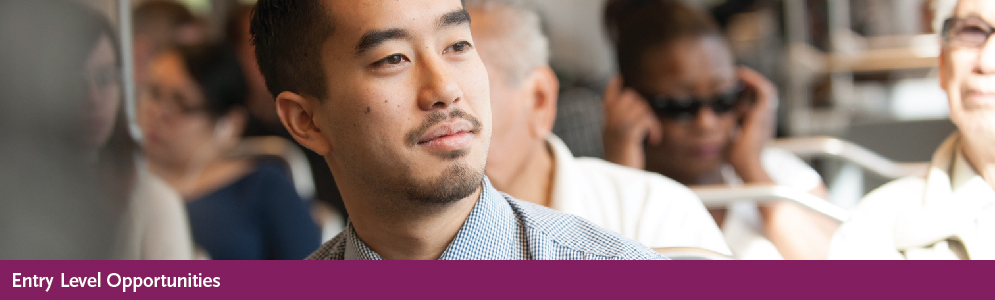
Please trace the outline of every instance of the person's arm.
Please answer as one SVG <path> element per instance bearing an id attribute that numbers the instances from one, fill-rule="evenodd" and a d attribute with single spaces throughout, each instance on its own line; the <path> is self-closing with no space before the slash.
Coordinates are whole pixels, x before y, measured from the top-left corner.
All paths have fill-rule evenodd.
<path id="1" fill-rule="evenodd" d="M 778 99 L 776 89 L 767 79 L 753 70 L 743 67 L 738 71 L 740 79 L 755 93 L 756 101 L 750 109 L 744 113 L 742 127 L 731 146 L 729 153 L 729 162 L 745 183 L 760 184 L 777 184 L 765 169 L 761 160 L 763 149 L 773 136 L 777 103 Z M 828 245 L 834 231 L 839 226 L 837 222 L 797 204 L 783 201 L 765 204 L 758 207 L 763 220 L 765 237 L 772 242 L 785 259 L 825 259 L 827 255 Z M 826 193 L 825 186 L 821 184 L 810 192 L 824 198 Z"/>
<path id="2" fill-rule="evenodd" d="M 659 143 L 662 138 L 662 130 L 661 126 L 655 117 L 651 108 L 634 90 L 624 87 L 621 77 L 617 76 L 609 81 L 604 94 L 605 126 L 603 130 L 603 141 L 606 160 L 613 163 L 641 170 L 645 169 L 645 156 L 643 148 L 643 142 L 648 140 L 651 144 Z"/>
<path id="3" fill-rule="evenodd" d="M 835 230 L 839 227 L 840 223 L 836 221 L 797 204 L 789 202 L 777 202 L 760 208 L 764 223 L 765 234 L 785 259 L 827 259 L 829 244 Z M 821 185 L 809 192 L 814 195 L 825 194 L 825 187 Z"/>

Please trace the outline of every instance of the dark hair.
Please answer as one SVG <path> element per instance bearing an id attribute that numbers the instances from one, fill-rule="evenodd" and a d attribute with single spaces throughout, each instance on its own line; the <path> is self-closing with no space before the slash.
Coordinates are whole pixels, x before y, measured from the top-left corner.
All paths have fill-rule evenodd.
<path id="1" fill-rule="evenodd" d="M 159 26 L 164 26 L 168 29 L 174 29 L 184 24 L 190 23 L 196 20 L 195 16 L 184 6 L 176 1 L 164 0 L 153 0 L 144 2 L 134 9 L 133 13 L 134 25 L 134 31 L 137 33 L 145 33 L 151 30 L 155 30 Z"/>
<path id="2" fill-rule="evenodd" d="M 177 47 L 175 52 L 180 56 L 188 73 L 200 89 L 204 97 L 207 111 L 212 118 L 216 119 L 221 117 L 232 109 L 239 106 L 245 106 L 245 99 L 247 95 L 247 86 L 242 69 L 235 53 L 229 46 L 212 43 Z"/>
<path id="3" fill-rule="evenodd" d="M 721 36 L 721 30 L 713 19 L 704 12 L 689 6 L 678 0 L 611 0 L 607 5 L 604 19 L 607 31 L 615 47 L 619 69 L 622 76 L 629 83 L 638 81 L 643 72 L 641 67 L 644 56 L 647 51 L 655 47 L 665 47 L 686 38 L 690 38 L 710 36 Z"/>
<path id="4" fill-rule="evenodd" d="M 326 12 L 319 0 L 259 0 L 253 10 L 251 20 L 250 31 L 255 48 L 256 59 L 268 89 L 274 95 L 287 91 L 323 99 L 328 97 L 325 75 L 321 61 L 321 47 L 326 39 L 334 30 L 332 18 Z"/>

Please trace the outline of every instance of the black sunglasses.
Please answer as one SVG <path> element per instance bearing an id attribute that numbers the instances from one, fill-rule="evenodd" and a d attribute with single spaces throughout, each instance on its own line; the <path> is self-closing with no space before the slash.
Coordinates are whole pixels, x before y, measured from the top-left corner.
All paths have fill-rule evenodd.
<path id="1" fill-rule="evenodd" d="M 730 112 L 740 104 L 746 93 L 747 89 L 741 84 L 737 84 L 736 86 L 720 94 L 710 98 L 698 98 L 690 96 L 676 97 L 670 97 L 639 92 L 646 99 L 655 113 L 660 117 L 674 120 L 683 121 L 694 119 L 702 108 L 706 106 L 710 107 L 715 114 L 724 114 Z"/>

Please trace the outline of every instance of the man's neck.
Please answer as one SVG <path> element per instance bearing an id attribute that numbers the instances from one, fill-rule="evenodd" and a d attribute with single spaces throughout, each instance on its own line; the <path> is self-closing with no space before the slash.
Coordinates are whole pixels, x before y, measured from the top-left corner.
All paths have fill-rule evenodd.
<path id="1" fill-rule="evenodd" d="M 358 237 L 372 250 L 385 259 L 394 260 L 434 260 L 439 258 L 454 239 L 482 194 L 482 186 L 469 196 L 454 203 L 439 207 L 404 207 L 408 205 L 388 208 L 378 207 L 374 203 L 384 203 L 383 199 L 364 199 L 360 196 L 350 197 L 349 189 L 340 187 L 352 225 Z M 395 203 L 415 202 L 407 199 L 394 200 Z"/>
<path id="2" fill-rule="evenodd" d="M 973 141 L 967 138 L 964 138 L 962 144 L 962 150 L 970 165 L 974 168 L 977 173 L 983 177 L 992 189 L 995 189 L 995 152 L 992 151 L 990 146 L 983 142 Z"/>
<path id="3" fill-rule="evenodd" d="M 536 148 L 532 150 L 532 155 L 527 156 L 527 159 L 520 164 L 518 170 L 512 174 L 508 174 L 507 178 L 502 178 L 495 183 L 495 188 L 516 198 L 548 207 L 551 203 L 553 183 L 556 175 L 555 168 L 555 162 L 552 150 L 544 140 Z"/>

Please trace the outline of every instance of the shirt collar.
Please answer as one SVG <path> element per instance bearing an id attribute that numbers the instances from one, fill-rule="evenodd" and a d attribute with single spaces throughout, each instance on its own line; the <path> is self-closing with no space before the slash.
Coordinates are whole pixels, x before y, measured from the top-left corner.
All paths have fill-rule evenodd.
<path id="1" fill-rule="evenodd" d="M 517 217 L 505 197 L 492 186 L 489 180 L 485 175 L 481 195 L 454 239 L 440 257 L 439 260 L 501 260 L 516 259 L 522 257 L 524 238 L 524 232 L 517 226 L 518 222 Z M 359 240 L 350 221 L 344 230 L 346 234 L 344 259 L 349 260 L 380 260 L 384 259 Z"/>
<path id="2" fill-rule="evenodd" d="M 350 221 L 344 230 L 346 233 L 346 243 L 344 255 L 344 260 L 383 260 L 383 258 L 376 253 L 361 241 L 357 235 Z"/>
<path id="3" fill-rule="evenodd" d="M 978 174 L 968 161 L 964 155 L 962 150 L 957 150 L 954 160 L 951 172 L 951 187 L 954 194 L 961 198 L 995 199 L 995 193 L 982 176 Z"/>
<path id="4" fill-rule="evenodd" d="M 575 158 L 566 145 L 557 136 L 550 134 L 545 141 L 552 156 L 554 165 L 554 172 L 552 181 L 552 185 L 551 197 L 549 207 L 558 210 L 564 210 L 563 205 L 567 205 L 568 199 L 581 199 L 580 190 L 572 185 L 582 182 L 574 176 L 580 175 L 580 171 L 575 164 Z"/>

